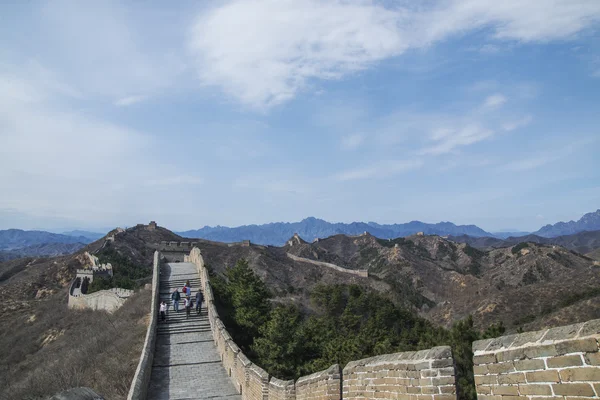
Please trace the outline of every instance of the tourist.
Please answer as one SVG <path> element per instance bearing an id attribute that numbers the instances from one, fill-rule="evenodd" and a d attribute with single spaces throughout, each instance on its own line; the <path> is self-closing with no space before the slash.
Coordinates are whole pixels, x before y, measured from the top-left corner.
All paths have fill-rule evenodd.
<path id="1" fill-rule="evenodd" d="M 191 298 L 187 297 L 184 299 L 184 303 L 186 310 L 186 318 L 189 318 L 191 311 L 192 306 L 192 302 Z"/>
<path id="2" fill-rule="evenodd" d="M 161 301 L 160 306 L 160 312 L 161 320 L 164 321 L 166 320 L 166 318 L 167 304 L 163 301 Z"/>
<path id="3" fill-rule="evenodd" d="M 181 297 L 177 288 L 176 287 L 174 292 L 173 292 L 171 297 L 173 305 L 174 310 L 177 312 L 179 311 L 179 302 Z"/>
<path id="4" fill-rule="evenodd" d="M 203 301 L 203 295 L 201 291 L 199 289 L 196 294 L 196 310 L 197 314 L 200 314 L 201 312 L 201 305 Z"/>

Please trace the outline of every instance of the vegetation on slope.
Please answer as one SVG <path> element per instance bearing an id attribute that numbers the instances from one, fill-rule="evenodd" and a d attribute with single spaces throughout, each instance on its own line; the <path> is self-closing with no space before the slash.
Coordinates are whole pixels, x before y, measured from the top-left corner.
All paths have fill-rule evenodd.
<path id="1" fill-rule="evenodd" d="M 125 399 L 138 363 L 147 327 L 146 322 L 150 298 L 150 290 L 142 290 L 133 296 L 118 310 L 112 315 L 102 311 L 82 310 L 67 310 L 64 291 L 40 302 L 28 312 L 7 320 L 4 316 L 0 325 L 0 398 L 29 399 L 42 399 L 69 388 L 83 386 L 90 387 L 108 399 Z"/>
<path id="2" fill-rule="evenodd" d="M 475 399 L 471 344 L 474 340 L 501 335 L 504 331 L 503 325 L 493 326 L 485 332 L 474 330 L 472 317 L 458 322 L 449 330 L 439 327 L 407 310 L 396 305 L 385 296 L 354 285 L 319 285 L 312 291 L 310 299 L 317 312 L 311 315 L 303 314 L 298 306 L 286 304 L 272 305 L 271 296 L 266 286 L 252 271 L 245 260 L 239 260 L 235 266 L 226 270 L 223 277 L 212 274 L 211 281 L 220 316 L 234 340 L 249 357 L 271 374 L 282 379 L 295 379 L 301 376 L 325 369 L 336 363 L 343 367 L 349 361 L 387 353 L 424 349 L 439 345 L 451 345 L 457 365 L 458 399 Z"/>
<path id="3" fill-rule="evenodd" d="M 102 251 L 98 256 L 100 263 L 104 264 L 109 262 L 113 267 L 113 274 L 112 278 L 97 278 L 92 281 L 88 288 L 88 294 L 98 291 L 113 288 L 134 289 L 140 286 L 136 280 L 148 277 L 152 272 L 151 268 L 144 268 L 138 265 L 127 257 L 122 255 L 114 249 L 109 248 Z"/>

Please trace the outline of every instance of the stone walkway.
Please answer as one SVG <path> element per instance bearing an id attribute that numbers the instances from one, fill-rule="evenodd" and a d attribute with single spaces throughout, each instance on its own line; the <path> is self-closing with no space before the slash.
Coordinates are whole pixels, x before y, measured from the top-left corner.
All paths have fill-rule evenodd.
<path id="1" fill-rule="evenodd" d="M 176 288 L 182 288 L 186 281 L 190 280 L 193 299 L 200 286 L 200 279 L 194 263 L 169 263 L 161 266 L 160 299 L 169 303 L 169 312 L 166 322 L 159 321 L 157 332 L 157 341 L 148 393 L 148 400 L 179 399 L 220 399 L 237 400 L 241 399 L 221 363 L 211 332 L 205 303 L 199 316 L 193 309 L 191 316 L 187 319 L 182 299 L 179 313 L 174 313 L 170 299 L 171 292 Z"/>

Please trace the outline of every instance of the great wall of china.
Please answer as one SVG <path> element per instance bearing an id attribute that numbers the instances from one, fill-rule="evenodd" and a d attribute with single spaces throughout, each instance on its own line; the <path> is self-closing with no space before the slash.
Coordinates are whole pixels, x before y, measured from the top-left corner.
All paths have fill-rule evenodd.
<path id="1" fill-rule="evenodd" d="M 195 246 L 183 260 L 196 266 L 205 298 L 212 337 L 224 370 L 241 399 L 262 400 L 326 400 L 379 398 L 409 400 L 456 400 L 455 369 L 451 349 L 445 346 L 424 350 L 383 355 L 351 362 L 342 369 L 336 364 L 326 370 L 302 377 L 295 381 L 284 381 L 270 375 L 259 366 L 252 363 L 232 340 L 217 313 L 207 271 L 200 250 Z M 600 320 L 592 320 L 584 323 L 478 341 L 473 343 L 475 380 L 478 400 L 559 400 L 598 399 L 600 394 Z M 144 348 L 128 399 L 145 399 L 154 350 L 156 331 L 160 254 L 156 251 L 154 261 L 152 314 Z"/>

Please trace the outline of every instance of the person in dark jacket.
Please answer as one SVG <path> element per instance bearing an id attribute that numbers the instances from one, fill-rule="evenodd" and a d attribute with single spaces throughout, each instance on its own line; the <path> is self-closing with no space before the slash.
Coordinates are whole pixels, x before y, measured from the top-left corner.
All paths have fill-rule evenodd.
<path id="1" fill-rule="evenodd" d="M 171 297 L 173 305 L 174 310 L 177 312 L 179 311 L 179 302 L 181 297 L 177 288 L 176 287 L 174 292 L 173 292 Z"/>
<path id="2" fill-rule="evenodd" d="M 197 314 L 200 314 L 201 312 L 201 305 L 203 301 L 203 295 L 201 291 L 199 289 L 196 294 L 196 310 Z"/>

